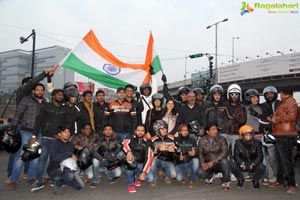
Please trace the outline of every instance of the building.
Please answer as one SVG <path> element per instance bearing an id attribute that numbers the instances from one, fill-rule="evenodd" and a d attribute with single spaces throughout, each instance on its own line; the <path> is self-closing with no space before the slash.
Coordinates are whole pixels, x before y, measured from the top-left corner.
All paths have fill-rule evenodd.
<path id="1" fill-rule="evenodd" d="M 21 86 L 21 81 L 23 78 L 31 75 L 31 64 L 32 56 L 31 51 L 26 51 L 19 49 L 4 52 L 0 52 L 0 95 L 11 95 L 17 87 Z M 35 59 L 34 74 L 36 75 L 40 73 L 44 70 L 54 66 L 60 62 L 68 53 L 70 49 L 64 47 L 58 46 L 46 47 L 48 48 L 37 49 L 35 52 Z M 55 74 L 52 79 L 55 88 L 62 88 L 65 82 L 74 81 L 75 76 L 73 72 L 67 69 L 60 67 L 62 68 L 58 68 Z M 46 83 L 47 79 L 42 82 Z"/>

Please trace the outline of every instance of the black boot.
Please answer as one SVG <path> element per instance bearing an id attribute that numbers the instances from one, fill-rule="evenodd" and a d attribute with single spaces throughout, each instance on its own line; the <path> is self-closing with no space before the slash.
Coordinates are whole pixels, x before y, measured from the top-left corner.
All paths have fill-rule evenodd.
<path id="1" fill-rule="evenodd" d="M 238 180 L 237 185 L 238 188 L 242 188 L 244 183 L 244 179 L 240 180 Z"/>
<path id="2" fill-rule="evenodd" d="M 259 180 L 253 180 L 253 186 L 254 188 L 259 189 L 260 187 Z"/>

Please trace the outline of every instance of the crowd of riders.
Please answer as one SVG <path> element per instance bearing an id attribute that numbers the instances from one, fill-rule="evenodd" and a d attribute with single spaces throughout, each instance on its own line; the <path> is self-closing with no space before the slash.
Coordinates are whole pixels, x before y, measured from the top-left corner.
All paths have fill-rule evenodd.
<path id="1" fill-rule="evenodd" d="M 219 177 L 223 191 L 230 191 L 230 184 L 242 189 L 246 182 L 252 182 L 253 188 L 258 189 L 263 185 L 273 188 L 287 187 L 286 194 L 296 194 L 296 184 L 294 166 L 294 150 L 300 142 L 297 130 L 297 123 L 299 110 L 290 87 L 277 88 L 273 86 L 266 86 L 261 93 L 253 88 L 245 91 L 237 84 L 229 85 L 226 92 L 219 84 L 214 85 L 206 92 L 201 88 L 191 89 L 185 86 L 179 88 L 173 97 L 169 92 L 166 75 L 162 75 L 163 87 L 162 93 L 157 92 L 155 78 L 152 76 L 152 84 L 143 84 L 137 88 L 130 84 L 117 88 L 115 101 L 106 102 L 104 90 L 96 91 L 95 96 L 91 90 L 86 90 L 80 96 L 76 83 L 67 82 L 62 89 L 52 89 L 51 78 L 57 68 L 53 67 L 43 72 L 33 79 L 29 77 L 23 79 L 22 86 L 17 89 L 17 100 L 15 116 L 6 128 L 2 142 L 9 155 L 6 181 L 8 189 L 13 190 L 17 189 L 21 177 L 28 180 L 31 192 L 40 191 L 48 184 L 53 186 L 53 194 L 62 195 L 63 187 L 67 185 L 81 191 L 87 186 L 96 190 L 102 184 L 117 182 L 124 175 L 128 192 L 134 193 L 141 184 L 148 184 L 151 188 L 163 183 L 168 184 L 177 181 L 191 189 L 201 182 L 208 187 Z M 47 101 L 44 95 L 46 88 L 41 82 L 46 77 L 48 81 L 47 88 L 51 95 L 51 100 Z"/>

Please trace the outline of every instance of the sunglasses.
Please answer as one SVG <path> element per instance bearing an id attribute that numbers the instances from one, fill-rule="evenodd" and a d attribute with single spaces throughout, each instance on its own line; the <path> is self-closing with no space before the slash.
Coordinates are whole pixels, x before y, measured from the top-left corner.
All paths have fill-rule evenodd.
<path id="1" fill-rule="evenodd" d="M 239 96 L 241 94 L 237 93 L 230 93 L 231 98 L 232 97 L 235 96 Z"/>

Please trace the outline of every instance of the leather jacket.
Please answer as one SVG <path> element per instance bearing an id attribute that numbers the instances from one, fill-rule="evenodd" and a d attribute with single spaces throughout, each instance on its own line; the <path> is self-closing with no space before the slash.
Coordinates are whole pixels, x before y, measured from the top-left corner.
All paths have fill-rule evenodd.
<path id="1" fill-rule="evenodd" d="M 237 164 L 240 165 L 243 163 L 243 164 L 248 165 L 258 166 L 263 160 L 262 146 L 260 142 L 258 140 L 254 139 L 253 139 L 249 145 L 245 143 L 246 142 L 242 139 L 238 139 L 237 141 L 236 139 L 234 150 L 234 158 Z"/>

